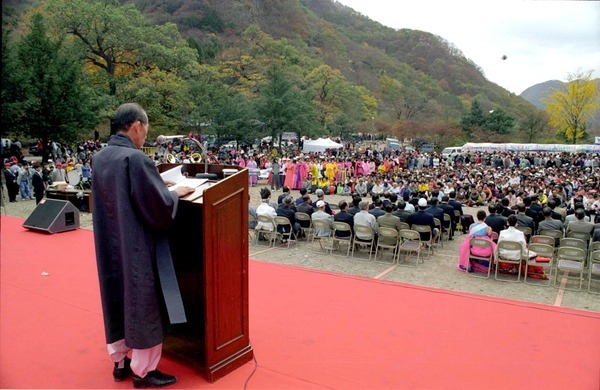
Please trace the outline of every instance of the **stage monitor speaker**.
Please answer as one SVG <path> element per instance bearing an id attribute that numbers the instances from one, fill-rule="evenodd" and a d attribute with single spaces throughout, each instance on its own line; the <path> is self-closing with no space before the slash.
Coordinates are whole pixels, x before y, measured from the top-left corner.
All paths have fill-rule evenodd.
<path id="1" fill-rule="evenodd" d="M 70 201 L 43 198 L 27 219 L 22 226 L 29 229 L 44 231 L 51 233 L 56 233 L 78 229 L 80 225 L 80 218 L 79 211 Z"/>

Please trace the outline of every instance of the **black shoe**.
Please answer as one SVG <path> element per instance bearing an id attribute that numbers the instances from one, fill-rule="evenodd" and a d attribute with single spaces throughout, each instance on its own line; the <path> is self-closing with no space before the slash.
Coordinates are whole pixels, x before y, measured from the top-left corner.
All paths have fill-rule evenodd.
<path id="1" fill-rule="evenodd" d="M 154 370 L 147 373 L 147 375 L 143 378 L 140 377 L 134 374 L 132 376 L 134 388 L 138 388 L 155 387 L 155 388 L 167 386 L 173 384 L 177 382 L 177 378 L 174 376 L 162 373 L 158 370 Z"/>
<path id="2" fill-rule="evenodd" d="M 123 368 L 118 368 L 118 363 L 115 363 L 114 366 L 113 373 L 113 377 L 115 382 L 119 382 L 124 380 L 129 377 L 132 373 L 130 366 L 131 360 L 127 357 L 125 357 L 124 366 Z"/>

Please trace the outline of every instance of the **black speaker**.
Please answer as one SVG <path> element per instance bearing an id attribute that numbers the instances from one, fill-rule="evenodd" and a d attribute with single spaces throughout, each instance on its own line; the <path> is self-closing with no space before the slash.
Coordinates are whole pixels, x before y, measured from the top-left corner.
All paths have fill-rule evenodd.
<path id="1" fill-rule="evenodd" d="M 79 211 L 70 201 L 43 198 L 27 219 L 22 226 L 29 229 L 44 231 L 51 233 L 63 232 L 78 229 L 80 225 L 80 218 Z"/>

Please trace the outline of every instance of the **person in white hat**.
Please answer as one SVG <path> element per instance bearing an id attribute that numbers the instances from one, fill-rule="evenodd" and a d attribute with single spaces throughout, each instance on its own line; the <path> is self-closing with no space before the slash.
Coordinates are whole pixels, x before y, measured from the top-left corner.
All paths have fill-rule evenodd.
<path id="1" fill-rule="evenodd" d="M 417 225 L 423 225 L 430 226 L 433 236 L 433 242 L 435 242 L 439 233 L 438 229 L 435 226 L 434 217 L 430 214 L 424 211 L 428 205 L 427 198 L 420 198 L 418 201 L 418 207 L 417 211 L 409 216 L 407 221 L 410 226 Z M 420 232 L 422 242 L 423 241 L 429 241 L 431 236 L 427 233 Z"/>
<path id="2" fill-rule="evenodd" d="M 313 212 L 311 216 L 312 221 L 319 220 L 323 220 L 328 222 L 329 228 L 317 228 L 315 231 L 315 236 L 320 237 L 326 237 L 331 234 L 332 222 L 331 216 L 325 212 L 326 204 L 323 200 L 318 200 L 316 203 L 317 211 Z"/>

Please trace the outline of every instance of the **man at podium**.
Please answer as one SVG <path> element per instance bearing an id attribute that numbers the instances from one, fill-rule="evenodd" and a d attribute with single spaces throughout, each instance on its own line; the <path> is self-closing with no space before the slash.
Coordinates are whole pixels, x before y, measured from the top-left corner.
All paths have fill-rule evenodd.
<path id="1" fill-rule="evenodd" d="M 188 187 L 177 187 L 171 192 L 163 181 L 151 159 L 139 150 L 145 142 L 149 124 L 147 114 L 138 104 L 126 103 L 118 108 L 111 126 L 111 135 L 107 146 L 93 157 L 94 180 L 92 192 L 94 208 L 93 222 L 96 254 L 107 346 L 110 358 L 114 363 L 113 376 L 115 381 L 123 381 L 131 375 L 135 388 L 162 387 L 175 383 L 177 378 L 157 370 L 162 351 L 165 320 L 175 323 L 187 322 L 168 245 L 167 230 L 176 214 L 179 198 L 194 191 Z M 131 350 L 131 360 L 127 355 Z"/>

